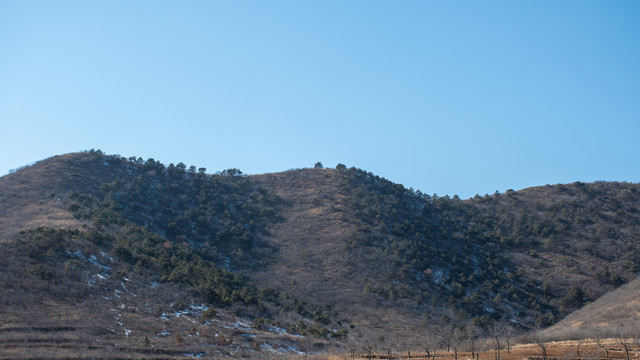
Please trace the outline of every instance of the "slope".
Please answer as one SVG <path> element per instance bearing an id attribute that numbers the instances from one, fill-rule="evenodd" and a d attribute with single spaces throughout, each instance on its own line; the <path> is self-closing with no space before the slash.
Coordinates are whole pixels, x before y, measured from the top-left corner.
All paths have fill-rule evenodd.
<path id="1" fill-rule="evenodd" d="M 339 165 L 334 169 L 302 169 L 273 174 L 245 176 L 235 168 L 213 175 L 181 163 L 165 165 L 152 159 L 124 158 L 93 151 L 50 158 L 0 179 L 1 247 L 9 260 L 1 271 L 0 284 L 9 296 L 3 297 L 2 312 L 12 313 L 17 298 L 38 299 L 42 297 L 52 304 L 84 304 L 80 309 L 100 308 L 112 311 L 119 300 L 113 293 L 123 287 L 150 295 L 132 305 L 144 323 L 152 324 L 175 304 L 216 309 L 219 320 L 235 324 L 234 315 L 258 330 L 280 328 L 288 334 L 311 335 L 317 344 L 350 336 L 354 340 L 408 338 L 414 333 L 438 332 L 441 340 L 463 328 L 482 327 L 488 330 L 495 321 L 522 328 L 549 325 L 634 277 L 640 256 L 637 241 L 640 230 L 640 192 L 636 183 L 579 183 L 541 187 L 477 197 L 467 200 L 426 195 L 362 170 Z M 140 325 L 135 331 L 155 342 L 160 331 L 145 333 Z M 112 268 L 107 277 L 93 262 Z M 272 343 L 293 344 L 289 340 L 273 337 Z M 210 352 L 211 341 L 204 339 L 201 348 Z M 26 273 L 26 281 L 14 281 Z"/>
<path id="2" fill-rule="evenodd" d="M 278 209 L 286 220 L 271 228 L 273 242 L 281 251 L 275 254 L 271 267 L 252 277 L 258 282 L 265 282 L 277 288 L 299 288 L 301 297 L 311 302 L 325 298 L 336 309 L 347 303 L 352 324 L 368 326 L 373 322 L 386 329 L 408 327 L 425 328 L 425 323 L 455 322 L 459 324 L 471 320 L 477 325 L 486 327 L 493 321 L 505 321 L 517 326 L 546 326 L 635 276 L 635 263 L 639 260 L 636 239 L 640 231 L 637 205 L 640 199 L 637 185 L 626 183 L 571 184 L 540 187 L 475 198 L 465 201 L 455 198 L 431 196 L 409 190 L 367 172 L 340 166 L 336 169 L 309 169 L 251 177 L 265 188 L 276 192 L 288 205 Z M 387 323 L 379 314 L 389 314 Z"/>
<path id="3" fill-rule="evenodd" d="M 4 260 L 0 265 L 0 316 L 5 319 L 0 330 L 0 353 L 26 358 L 45 353 L 50 357 L 138 358 L 142 357 L 180 358 L 187 354 L 228 356 L 257 351 L 264 347 L 276 352 L 296 351 L 300 338 L 289 334 L 283 325 L 299 334 L 317 333 L 322 336 L 309 344 L 324 345 L 322 338 L 337 334 L 321 325 L 301 327 L 297 320 L 323 313 L 300 303 L 296 298 L 252 285 L 233 268 L 254 266 L 243 251 L 262 250 L 255 237 L 260 231 L 260 211 L 267 218 L 273 218 L 272 211 L 262 205 L 273 200 L 235 174 L 212 176 L 187 170 L 182 164 L 165 166 L 153 160 L 144 162 L 93 152 L 61 156 L 43 161 L 3 179 L 2 194 L 7 201 L 3 203 L 7 236 L 0 243 Z M 50 216 L 42 218 L 45 226 L 32 228 L 33 222 L 19 216 L 61 213 L 66 222 Z M 273 319 L 279 312 L 293 320 L 282 325 Z M 70 343 L 53 352 L 50 348 L 61 341 Z M 34 198 L 40 205 L 36 212 L 29 207 Z M 9 196 L 17 192 L 21 197 Z"/>
<path id="4" fill-rule="evenodd" d="M 425 325 L 421 312 L 413 310 L 409 304 L 401 305 L 365 290 L 368 284 L 382 284 L 391 282 L 390 275 L 397 271 L 397 257 L 386 253 L 382 247 L 367 247 L 354 251 L 350 251 L 350 244 L 363 226 L 361 219 L 350 212 L 345 175 L 333 169 L 302 169 L 282 173 L 251 176 L 251 180 L 278 196 L 283 201 L 277 212 L 284 220 L 269 227 L 270 236 L 264 238 L 277 250 L 259 271 L 246 273 L 254 282 L 294 293 L 298 297 L 316 306 L 328 306 L 330 314 L 342 324 L 361 331 L 379 333 L 406 333 L 412 329 L 419 329 Z"/>
<path id="5" fill-rule="evenodd" d="M 550 338 L 558 339 L 560 338 L 571 339 L 619 337 L 637 338 L 640 325 L 640 279 L 635 279 L 608 293 L 572 313 L 556 324 L 545 330 L 544 334 Z"/>

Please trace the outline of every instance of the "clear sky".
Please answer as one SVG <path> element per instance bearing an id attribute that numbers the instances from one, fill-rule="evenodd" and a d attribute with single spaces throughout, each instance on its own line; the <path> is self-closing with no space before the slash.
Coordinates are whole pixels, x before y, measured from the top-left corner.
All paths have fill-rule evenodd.
<path id="1" fill-rule="evenodd" d="M 429 194 L 470 196 L 538 185 L 597 180 L 639 181 L 640 172 L 640 1 L 324 1 L 58 1 L 0 0 L 0 173 L 53 155 L 95 148 L 112 155 L 153 157 L 166 164 L 182 162 L 214 172 L 233 167 L 252 174 L 312 166 L 319 161 L 329 168 L 343 162 Z"/>

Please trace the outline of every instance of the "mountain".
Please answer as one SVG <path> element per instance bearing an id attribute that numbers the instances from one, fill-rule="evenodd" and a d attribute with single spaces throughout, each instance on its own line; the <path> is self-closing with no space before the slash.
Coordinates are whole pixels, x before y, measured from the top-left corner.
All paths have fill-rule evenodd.
<path id="1" fill-rule="evenodd" d="M 9 320 L 0 327 L 0 345 L 17 350 L 24 339 L 38 339 L 43 346 L 65 340 L 70 348 L 97 357 L 117 353 L 163 357 L 197 353 L 238 356 L 239 352 L 316 350 L 353 341 L 399 341 L 436 333 L 444 340 L 458 330 L 488 329 L 501 322 L 518 329 L 549 325 L 635 277 L 640 254 L 638 250 L 640 189 L 638 184 L 606 182 L 551 185 L 469 198 L 429 196 L 365 171 L 340 164 L 334 169 L 314 168 L 245 177 L 237 168 L 214 174 L 182 163 L 165 165 L 153 159 L 125 158 L 95 150 L 49 158 L 0 178 L 0 249 L 6 260 L 0 264 L 0 312 Z"/>

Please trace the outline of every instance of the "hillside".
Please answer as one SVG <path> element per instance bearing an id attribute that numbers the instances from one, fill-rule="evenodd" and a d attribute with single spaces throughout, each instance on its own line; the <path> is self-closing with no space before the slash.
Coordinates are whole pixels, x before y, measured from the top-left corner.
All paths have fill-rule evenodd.
<path id="1" fill-rule="evenodd" d="M 640 279 L 636 279 L 604 295 L 593 302 L 570 314 L 561 321 L 545 330 L 544 334 L 550 338 L 560 338 L 571 339 L 618 337 L 624 336 L 630 338 L 637 338 L 638 334 L 637 330 L 640 326 L 640 301 L 638 295 L 640 291 Z"/>
<path id="2" fill-rule="evenodd" d="M 82 344 L 84 354 L 120 353 L 123 357 L 150 354 L 176 357 L 192 352 L 222 356 L 268 349 L 286 352 L 324 348 L 332 344 L 359 341 L 405 339 L 437 332 L 442 340 L 458 330 L 489 329 L 498 322 L 520 329 L 547 326 L 635 277 L 640 259 L 637 242 L 640 232 L 640 185 L 627 183 L 578 183 L 539 187 L 466 199 L 425 195 L 367 172 L 339 165 L 334 169 L 303 169 L 271 174 L 247 176 L 232 168 L 211 176 L 206 169 L 103 154 L 93 151 L 53 157 L 0 178 L 0 249 L 8 260 L 0 265 L 0 311 L 8 320 L 0 331 L 0 344 L 19 349 L 19 337 L 37 337 L 44 346 L 58 337 Z"/>
<path id="3" fill-rule="evenodd" d="M 390 314 L 401 309 L 419 309 L 417 313 L 428 317 L 417 322 L 438 322 L 443 316 L 461 323 L 470 319 L 480 326 L 503 319 L 526 326 L 546 326 L 635 276 L 638 254 L 636 241 L 639 231 L 637 205 L 639 199 L 637 185 L 620 183 L 572 184 L 540 187 L 465 200 L 454 198 L 430 196 L 409 190 L 364 171 L 339 167 L 339 169 L 313 169 L 257 177 L 260 184 L 276 184 L 275 191 L 283 199 L 290 199 L 291 208 L 282 210 L 299 215 L 295 220 L 282 222 L 274 228 L 275 238 L 285 241 L 290 250 L 276 264 L 292 264 L 303 269 L 321 268 L 321 276 L 313 276 L 318 272 L 291 271 L 289 283 L 302 280 L 314 289 L 314 295 L 326 289 L 328 298 L 339 299 L 343 296 L 377 313 L 380 306 Z M 357 276 L 342 276 L 334 269 L 346 269 Z M 331 293 L 335 283 L 346 284 L 339 293 Z M 384 322 L 374 317 L 376 325 Z"/>

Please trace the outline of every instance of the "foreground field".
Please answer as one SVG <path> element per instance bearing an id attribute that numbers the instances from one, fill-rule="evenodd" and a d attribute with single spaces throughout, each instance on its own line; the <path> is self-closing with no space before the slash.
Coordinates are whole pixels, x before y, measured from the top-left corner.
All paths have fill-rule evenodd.
<path id="1" fill-rule="evenodd" d="M 640 359 L 640 346 L 633 344 L 632 339 L 620 340 L 613 339 L 599 340 L 588 339 L 580 341 L 559 341 L 542 343 L 546 351 L 547 360 L 556 359 L 572 360 L 585 359 L 627 359 L 627 354 L 629 359 Z M 426 353 L 399 353 L 395 352 L 390 355 L 380 353 L 372 354 L 371 359 L 405 359 L 426 360 L 430 359 L 447 360 L 474 360 L 472 352 L 458 352 L 457 356 L 452 350 L 451 352 L 439 352 L 428 357 Z M 500 360 L 521 360 L 525 359 L 540 360 L 544 359 L 542 347 L 537 344 L 519 344 L 512 346 L 510 350 L 501 349 L 499 357 Z M 480 351 L 475 354 L 475 360 L 498 360 L 498 354 L 494 349 Z M 369 355 L 360 353 L 352 357 L 356 359 L 369 359 Z M 334 357 L 325 357 L 328 359 L 353 358 L 349 356 L 343 355 Z M 625 351 L 625 344 L 628 350 Z"/>

